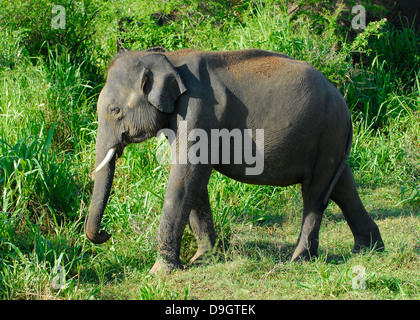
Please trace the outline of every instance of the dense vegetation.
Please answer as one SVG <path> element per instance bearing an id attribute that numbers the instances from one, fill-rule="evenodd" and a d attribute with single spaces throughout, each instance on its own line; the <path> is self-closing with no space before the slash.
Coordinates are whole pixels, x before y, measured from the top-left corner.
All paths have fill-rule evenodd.
<path id="1" fill-rule="evenodd" d="M 192 299 L 259 298 L 284 299 L 329 298 L 418 299 L 420 295 L 419 265 L 420 243 L 420 35 L 413 26 L 397 27 L 384 17 L 388 9 L 362 0 L 372 20 L 364 30 L 352 30 L 350 23 L 354 15 L 347 7 L 333 5 L 328 1 L 294 1 L 295 6 L 284 0 L 141 1 L 71 0 L 8 1 L 0 0 L 0 298 L 5 299 Z M 331 203 L 326 212 L 321 232 L 320 257 L 311 262 L 288 263 L 299 232 L 302 204 L 298 186 L 282 188 L 241 184 L 216 173 L 211 178 L 209 189 L 215 223 L 219 236 L 219 260 L 170 275 L 153 276 L 147 275 L 156 258 L 156 235 L 170 167 L 156 157 L 166 146 L 164 140 L 152 139 L 140 145 L 130 145 L 118 162 L 113 191 L 102 226 L 113 233 L 112 240 L 101 246 L 91 244 L 83 235 L 83 224 L 93 187 L 92 174 L 96 131 L 96 100 L 105 80 L 107 64 L 117 52 L 117 48 L 143 49 L 160 45 L 171 51 L 183 48 L 207 50 L 225 50 L 257 48 L 282 52 L 312 64 L 334 83 L 346 98 L 354 119 L 354 140 L 350 161 L 365 205 L 379 225 L 387 248 L 384 253 L 350 254 L 353 238 L 337 206 Z M 366 270 L 365 289 L 353 288 L 353 266 L 361 266 Z M 186 260 L 194 253 L 195 241 L 187 228 L 183 241 L 182 256 Z M 57 4 L 65 8 L 65 29 L 53 27 L 52 20 L 59 12 L 51 12 Z"/>

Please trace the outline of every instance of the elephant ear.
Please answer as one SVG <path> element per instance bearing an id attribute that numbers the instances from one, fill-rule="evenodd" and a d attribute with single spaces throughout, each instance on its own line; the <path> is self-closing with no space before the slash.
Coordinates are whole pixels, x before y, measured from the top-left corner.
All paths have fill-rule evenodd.
<path id="1" fill-rule="evenodd" d="M 160 53 L 151 53 L 141 58 L 141 65 L 144 67 L 141 73 L 140 88 L 147 96 L 149 102 L 159 110 L 162 112 L 169 113 L 173 112 L 175 108 L 175 102 L 181 94 L 187 90 L 178 72 L 166 56 Z"/>

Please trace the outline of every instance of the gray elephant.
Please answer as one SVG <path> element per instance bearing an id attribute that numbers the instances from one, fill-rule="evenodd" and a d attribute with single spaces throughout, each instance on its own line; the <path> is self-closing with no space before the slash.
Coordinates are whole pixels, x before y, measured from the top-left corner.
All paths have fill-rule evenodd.
<path id="1" fill-rule="evenodd" d="M 188 222 L 197 239 L 198 249 L 192 261 L 213 249 L 216 237 L 209 201 L 207 186 L 213 168 L 229 177 L 242 182 L 261 185 L 287 186 L 301 183 L 304 206 L 301 229 L 292 260 L 307 259 L 317 255 L 321 218 L 330 198 L 341 208 L 354 236 L 354 253 L 365 247 L 383 250 L 384 246 L 378 227 L 366 211 L 359 197 L 348 161 L 352 138 L 352 121 L 346 104 L 340 93 L 323 75 L 310 65 L 282 54 L 254 49 L 226 52 L 205 52 L 187 49 L 171 52 L 159 48 L 128 52 L 117 57 L 110 65 L 106 83 L 100 94 L 97 108 L 99 124 L 96 145 L 96 164 L 94 190 L 85 227 L 86 237 L 94 243 L 100 244 L 108 240 L 110 235 L 99 227 L 110 193 L 117 158 L 129 143 L 140 143 L 162 132 L 168 136 L 174 158 L 172 164 L 158 234 L 158 259 L 150 272 L 167 271 L 183 267 L 179 257 L 183 232 Z M 254 164 L 247 160 L 254 156 Z"/>

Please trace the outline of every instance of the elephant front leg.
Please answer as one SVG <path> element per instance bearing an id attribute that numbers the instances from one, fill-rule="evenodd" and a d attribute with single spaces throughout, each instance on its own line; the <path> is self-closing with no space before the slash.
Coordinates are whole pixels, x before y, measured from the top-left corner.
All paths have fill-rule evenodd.
<path id="1" fill-rule="evenodd" d="M 186 215 L 184 210 L 176 211 L 178 210 L 165 210 L 164 208 L 158 231 L 158 257 L 154 265 L 150 271 L 150 273 L 157 273 L 162 271 L 167 273 L 171 272 L 175 269 L 182 269 L 183 265 L 179 258 L 180 254 L 181 242 L 182 237 L 187 221 L 188 215 Z"/>
<path id="2" fill-rule="evenodd" d="M 162 216 L 158 231 L 158 258 L 151 270 L 150 273 L 165 272 L 170 272 L 176 269 L 182 269 L 183 265 L 180 259 L 181 240 L 187 223 L 196 200 L 205 192 L 207 192 L 207 185 L 211 172 L 211 167 L 196 165 L 173 165 L 171 171 L 169 179 L 163 209 Z"/>
<path id="3" fill-rule="evenodd" d="M 193 208 L 190 213 L 189 220 L 189 224 L 192 231 L 196 238 L 198 246 L 197 252 L 195 254 L 190 260 L 190 263 L 201 261 L 204 256 L 209 253 L 212 253 L 216 240 L 217 235 L 215 230 L 209 201 L 207 188 L 196 201 Z"/>

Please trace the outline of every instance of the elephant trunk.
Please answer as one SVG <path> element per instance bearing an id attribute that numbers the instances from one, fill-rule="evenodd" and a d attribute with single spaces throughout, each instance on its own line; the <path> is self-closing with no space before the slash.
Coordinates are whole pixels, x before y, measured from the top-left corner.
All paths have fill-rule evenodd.
<path id="1" fill-rule="evenodd" d="M 97 150 L 95 162 L 96 162 L 94 189 L 87 219 L 86 219 L 84 227 L 87 238 L 92 242 L 96 244 L 100 244 L 105 242 L 112 236 L 104 230 L 100 230 L 100 225 L 104 211 L 105 210 L 110 193 L 114 175 L 116 158 L 115 151 L 115 147 L 108 150 L 104 149 L 102 144 L 98 139 L 97 144 Z"/>

